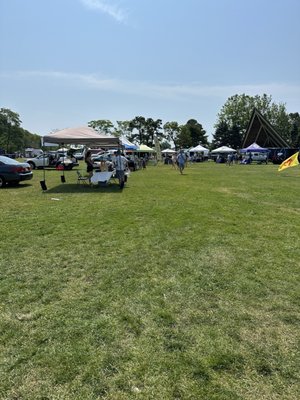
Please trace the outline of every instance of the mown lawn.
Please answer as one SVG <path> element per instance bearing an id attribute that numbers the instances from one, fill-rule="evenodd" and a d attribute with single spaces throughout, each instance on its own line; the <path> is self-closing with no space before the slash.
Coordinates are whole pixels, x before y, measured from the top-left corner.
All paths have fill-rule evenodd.
<path id="1" fill-rule="evenodd" d="M 46 171 L 47 192 L 42 192 L 40 187 L 43 171 L 34 171 L 33 181 L 0 191 L 1 211 L 0 271 L 0 399 L 209 399 L 244 400 L 297 399 L 299 394 L 299 349 L 300 183 L 300 167 L 295 167 L 279 173 L 274 165 L 226 166 L 207 162 L 190 166 L 182 176 L 168 166 L 163 165 L 132 173 L 124 190 L 112 185 L 106 188 L 92 188 L 76 184 L 76 171 L 66 171 L 66 184 L 61 184 L 59 171 Z"/>

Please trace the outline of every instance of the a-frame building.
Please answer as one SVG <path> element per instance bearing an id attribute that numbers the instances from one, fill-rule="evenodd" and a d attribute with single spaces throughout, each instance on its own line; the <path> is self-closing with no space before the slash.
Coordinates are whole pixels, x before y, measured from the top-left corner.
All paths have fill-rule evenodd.
<path id="1" fill-rule="evenodd" d="M 245 148 L 255 142 L 262 147 L 267 148 L 288 148 L 289 146 L 288 144 L 276 131 L 266 119 L 256 108 L 254 108 L 242 143 L 242 148 Z"/>

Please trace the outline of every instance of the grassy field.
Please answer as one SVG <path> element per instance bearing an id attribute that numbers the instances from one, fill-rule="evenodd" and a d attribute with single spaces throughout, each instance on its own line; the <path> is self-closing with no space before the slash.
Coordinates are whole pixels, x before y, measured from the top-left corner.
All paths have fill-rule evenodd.
<path id="1" fill-rule="evenodd" d="M 182 176 L 168 166 L 163 165 L 132 173 L 123 192 L 116 186 L 93 188 L 76 184 L 76 171 L 66 171 L 66 184 L 61 184 L 59 171 L 46 171 L 47 193 L 40 189 L 43 171 L 34 171 L 34 180 L 1 190 L 0 293 L 0 399 L 23 399 L 143 399 L 282 400 L 299 398 L 299 334 L 300 198 L 300 167 L 295 167 L 279 173 L 274 165 L 228 166 L 208 162 L 189 166 Z"/>

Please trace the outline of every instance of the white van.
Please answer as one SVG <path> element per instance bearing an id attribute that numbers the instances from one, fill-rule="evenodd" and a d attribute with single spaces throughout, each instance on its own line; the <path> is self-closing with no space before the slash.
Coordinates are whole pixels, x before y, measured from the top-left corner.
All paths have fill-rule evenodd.
<path id="1" fill-rule="evenodd" d="M 252 152 L 250 153 L 246 153 L 247 159 L 251 154 L 252 161 L 257 162 L 262 162 L 267 164 L 268 160 L 268 153 L 262 152 Z"/>

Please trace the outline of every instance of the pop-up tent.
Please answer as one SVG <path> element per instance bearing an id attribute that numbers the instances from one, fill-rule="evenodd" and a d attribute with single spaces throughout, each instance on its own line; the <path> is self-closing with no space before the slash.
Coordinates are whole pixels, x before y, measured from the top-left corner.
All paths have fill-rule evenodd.
<path id="1" fill-rule="evenodd" d="M 141 144 L 138 148 L 137 150 L 138 152 L 149 153 L 155 153 L 155 150 L 146 145 Z"/>
<path id="2" fill-rule="evenodd" d="M 196 153 L 200 152 L 207 153 L 209 152 L 209 150 L 201 145 L 197 145 L 197 146 L 190 149 L 189 148 L 189 152 L 198 152 Z"/>
<path id="3" fill-rule="evenodd" d="M 43 137 L 43 141 L 48 143 L 63 144 L 80 144 L 89 146 L 94 145 L 99 145 L 99 147 L 118 147 L 120 144 L 120 139 L 111 135 L 106 135 L 102 133 L 99 133 L 90 127 L 78 127 L 76 128 L 67 128 L 47 135 Z"/>
<path id="4" fill-rule="evenodd" d="M 96 146 L 110 148 L 115 147 L 119 148 L 121 146 L 119 138 L 115 137 L 111 135 L 107 135 L 99 133 L 90 127 L 84 126 L 83 127 L 71 128 L 67 128 L 50 134 L 43 137 L 43 143 L 50 143 L 62 145 L 69 144 L 91 146 Z M 45 167 L 44 170 L 44 180 L 40 182 L 42 190 L 47 190 L 45 179 Z M 63 184 L 65 180 L 64 169 L 61 178 Z"/>
<path id="5" fill-rule="evenodd" d="M 122 145 L 125 149 L 126 150 L 137 150 L 138 146 L 132 143 L 126 138 L 122 136 L 121 135 L 120 140 Z"/>
<path id="6" fill-rule="evenodd" d="M 236 152 L 236 150 L 227 146 L 222 146 L 218 148 L 211 151 L 211 153 L 215 154 L 218 153 L 226 153 L 224 154 L 232 153 Z"/>
<path id="7" fill-rule="evenodd" d="M 260 146 L 256 143 L 254 142 L 249 146 L 240 150 L 241 153 L 259 152 L 269 152 L 269 149 L 265 148 L 264 148 Z"/>
<path id="8" fill-rule="evenodd" d="M 162 153 L 165 154 L 172 154 L 176 152 L 175 150 L 170 149 L 169 149 L 162 150 Z"/>

